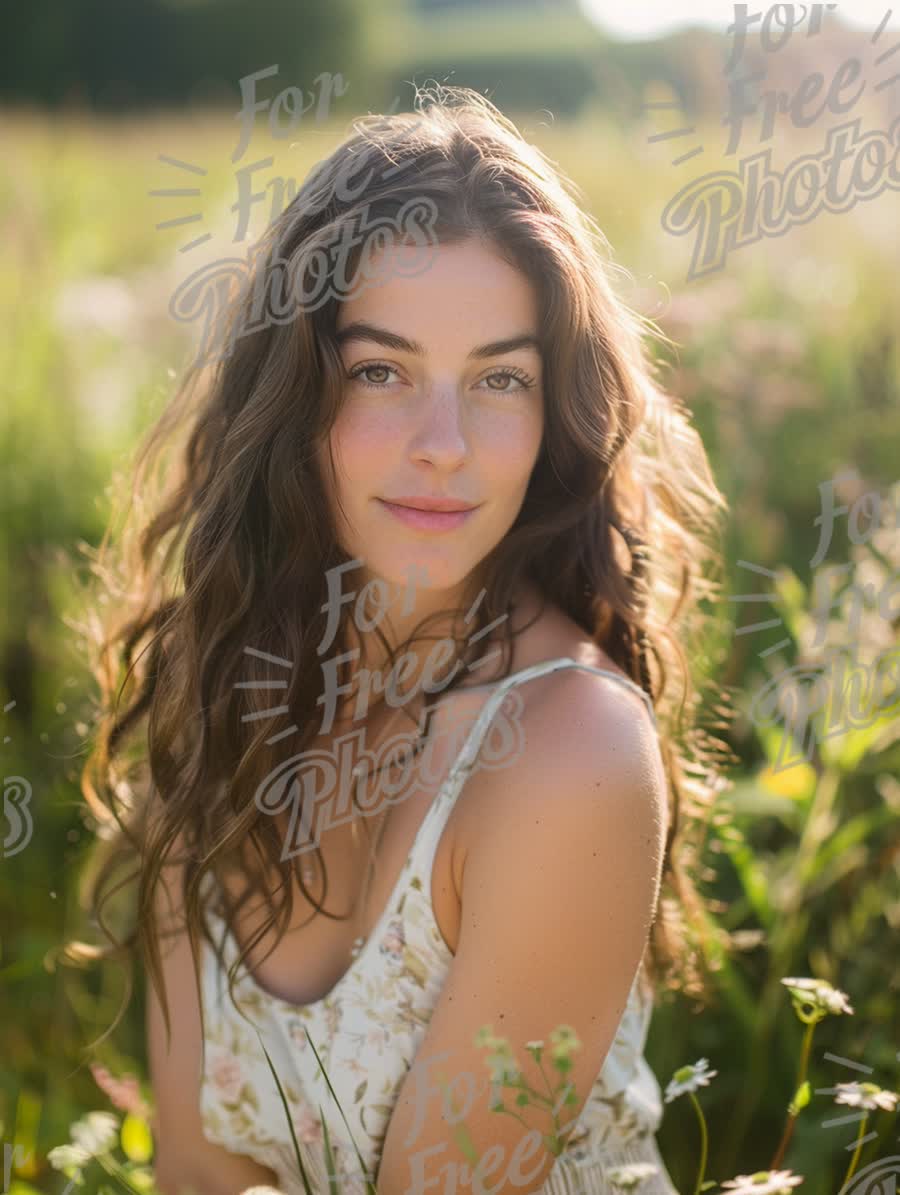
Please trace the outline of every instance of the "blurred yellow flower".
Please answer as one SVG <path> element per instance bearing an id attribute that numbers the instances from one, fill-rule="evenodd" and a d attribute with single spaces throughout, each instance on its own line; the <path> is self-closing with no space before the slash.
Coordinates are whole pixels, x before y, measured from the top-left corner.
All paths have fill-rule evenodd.
<path id="1" fill-rule="evenodd" d="M 786 768 L 774 770 L 770 764 L 766 764 L 758 775 L 759 784 L 768 792 L 794 800 L 805 798 L 812 793 L 816 777 L 815 771 L 809 763 L 802 761 Z"/>

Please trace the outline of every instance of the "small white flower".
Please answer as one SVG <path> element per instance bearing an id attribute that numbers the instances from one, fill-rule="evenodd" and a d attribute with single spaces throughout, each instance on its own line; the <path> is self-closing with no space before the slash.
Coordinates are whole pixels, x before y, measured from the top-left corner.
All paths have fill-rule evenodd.
<path id="1" fill-rule="evenodd" d="M 550 1033 L 550 1040 L 556 1049 L 562 1051 L 573 1051 L 578 1049 L 582 1044 L 575 1031 L 571 1026 L 563 1024 L 559 1026 Z"/>
<path id="2" fill-rule="evenodd" d="M 476 1033 L 474 1039 L 474 1045 L 479 1048 L 486 1046 L 493 1049 L 494 1044 L 498 1039 L 494 1033 L 492 1024 L 484 1024 Z"/>
<path id="3" fill-rule="evenodd" d="M 90 1157 L 96 1157 L 107 1153 L 117 1145 L 119 1132 L 119 1120 L 114 1114 L 106 1112 L 90 1112 L 83 1118 L 70 1126 L 70 1134 L 74 1142 L 88 1152 Z"/>
<path id="4" fill-rule="evenodd" d="M 83 1178 L 81 1167 L 90 1162 L 92 1155 L 85 1149 L 79 1145 L 65 1144 L 51 1149 L 47 1155 L 47 1159 L 53 1168 L 67 1172 L 71 1170 L 71 1176 L 80 1184 Z"/>
<path id="5" fill-rule="evenodd" d="M 525 1043 L 525 1048 L 536 1063 L 540 1064 L 545 1044 L 544 1040 L 532 1040 Z"/>
<path id="6" fill-rule="evenodd" d="M 549 1034 L 551 1046 L 550 1054 L 553 1067 L 564 1074 L 572 1068 L 571 1055 L 582 1048 L 582 1044 L 573 1027 L 566 1025 L 560 1025 Z"/>
<path id="7" fill-rule="evenodd" d="M 879 1108 L 888 1111 L 893 1111 L 900 1097 L 897 1093 L 882 1089 L 871 1083 L 848 1082 L 835 1085 L 835 1101 L 840 1104 L 863 1108 L 869 1111 L 873 1111 Z"/>
<path id="8" fill-rule="evenodd" d="M 507 1052 L 501 1051 L 487 1056 L 486 1062 L 490 1069 L 492 1083 L 516 1082 L 521 1072 L 516 1059 Z"/>
<path id="9" fill-rule="evenodd" d="M 696 1091 L 700 1086 L 708 1085 L 710 1079 L 717 1075 L 718 1071 L 708 1071 L 708 1060 L 702 1057 L 697 1063 L 685 1066 L 676 1071 L 666 1088 L 665 1099 L 666 1104 L 683 1094 Z"/>
<path id="10" fill-rule="evenodd" d="M 819 979 L 784 977 L 780 982 L 790 990 L 795 1003 L 799 1002 L 823 1014 L 854 1014 L 853 1009 L 846 994 L 832 986 L 828 981 Z"/>
<path id="11" fill-rule="evenodd" d="M 613 1187 L 626 1190 L 635 1189 L 646 1180 L 659 1172 L 658 1167 L 649 1163 L 634 1163 L 611 1169 L 605 1172 L 603 1176 Z"/>
<path id="12" fill-rule="evenodd" d="M 802 1176 L 792 1174 L 790 1170 L 781 1171 L 761 1171 L 751 1175 L 740 1175 L 733 1179 L 722 1183 L 722 1189 L 731 1192 L 731 1195 L 790 1195 L 790 1190 L 805 1181 Z"/>

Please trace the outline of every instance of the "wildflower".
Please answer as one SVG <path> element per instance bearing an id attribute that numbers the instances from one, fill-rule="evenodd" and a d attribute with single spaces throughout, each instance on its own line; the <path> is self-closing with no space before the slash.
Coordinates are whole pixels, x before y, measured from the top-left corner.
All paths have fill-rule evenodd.
<path id="1" fill-rule="evenodd" d="M 65 1144 L 51 1149 L 47 1155 L 47 1159 L 52 1167 L 65 1172 L 80 1185 L 84 1179 L 81 1167 L 90 1161 L 92 1155 L 80 1145 Z"/>
<path id="2" fill-rule="evenodd" d="M 491 1079 L 493 1083 L 504 1083 L 509 1082 L 514 1083 L 519 1077 L 520 1073 L 516 1061 L 500 1054 L 494 1054 L 487 1057 L 487 1064 L 491 1069 Z"/>
<path id="3" fill-rule="evenodd" d="M 813 789 L 816 781 L 816 772 L 811 764 L 802 760 L 796 762 L 793 766 L 776 771 L 770 763 L 764 766 L 758 777 L 760 784 L 769 792 L 792 799 L 802 799 Z"/>
<path id="4" fill-rule="evenodd" d="M 92 1112 L 70 1126 L 70 1133 L 73 1142 L 87 1152 L 89 1157 L 96 1157 L 107 1153 L 118 1144 L 119 1122 L 117 1116 L 107 1112 Z"/>
<path id="5" fill-rule="evenodd" d="M 550 1039 L 555 1045 L 562 1046 L 569 1046 L 575 1050 L 581 1044 L 574 1029 L 568 1025 L 560 1025 L 550 1033 Z"/>
<path id="6" fill-rule="evenodd" d="M 837 1103 L 863 1109 L 859 1125 L 855 1151 L 852 1157 L 843 1183 L 842 1190 L 846 1188 L 856 1170 L 863 1144 L 869 1138 L 864 1135 L 869 1113 L 878 1109 L 893 1111 L 900 1096 L 891 1091 L 883 1090 L 873 1083 L 850 1082 L 835 1085 L 835 1099 Z"/>
<path id="7" fill-rule="evenodd" d="M 525 1043 L 525 1048 L 529 1051 L 535 1062 L 540 1063 L 541 1058 L 545 1043 L 541 1040 L 533 1040 Z"/>
<path id="8" fill-rule="evenodd" d="M 667 1103 L 684 1094 L 694 1092 L 701 1086 L 708 1085 L 711 1078 L 717 1076 L 718 1071 L 709 1071 L 707 1059 L 701 1058 L 697 1063 L 685 1066 L 676 1071 L 666 1088 L 665 1101 Z"/>
<path id="9" fill-rule="evenodd" d="M 685 1093 L 689 1095 L 699 1122 L 700 1134 L 700 1155 L 699 1170 L 695 1188 L 695 1195 L 704 1189 L 704 1179 L 708 1157 L 708 1132 L 702 1108 L 694 1093 L 701 1086 L 708 1085 L 710 1079 L 716 1076 L 718 1071 L 708 1071 L 708 1061 L 702 1057 L 697 1063 L 679 1068 L 675 1073 L 666 1088 L 665 1100 L 666 1104 Z"/>
<path id="10" fill-rule="evenodd" d="M 863 1083 L 849 1082 L 835 1085 L 835 1102 L 855 1107 L 860 1107 L 868 1111 L 873 1111 L 879 1108 L 888 1111 L 893 1111 L 900 1099 L 900 1095 L 891 1091 L 881 1089 L 877 1085 L 867 1082 Z"/>
<path id="11" fill-rule="evenodd" d="M 475 1047 L 486 1047 L 491 1051 L 485 1060 L 491 1072 L 492 1083 L 509 1081 L 514 1082 L 519 1078 L 520 1070 L 507 1038 L 498 1036 L 493 1033 L 493 1026 L 488 1024 L 481 1027 L 475 1035 L 474 1041 Z"/>
<path id="12" fill-rule="evenodd" d="M 492 1044 L 493 1051 L 500 1055 L 507 1056 L 511 1056 L 512 1052 L 510 1044 L 507 1038 L 501 1037 L 494 1037 Z"/>
<path id="13" fill-rule="evenodd" d="M 550 1033 L 550 1040 L 557 1052 L 573 1052 L 581 1047 L 581 1043 L 574 1029 L 568 1025 L 560 1025 Z"/>
<path id="14" fill-rule="evenodd" d="M 853 1014 L 853 1010 L 845 993 L 835 988 L 826 980 L 807 978 L 783 978 L 780 982 L 790 990 L 796 1011 L 804 1020 L 804 1014 L 812 1012 L 819 1019 L 828 1014 Z"/>
<path id="15" fill-rule="evenodd" d="M 571 1054 L 581 1048 L 582 1044 L 574 1029 L 568 1025 L 560 1025 L 550 1033 L 551 1049 L 551 1055 L 554 1067 L 561 1072 L 565 1072 L 571 1068 Z"/>
<path id="16" fill-rule="evenodd" d="M 514 1082 L 518 1077 L 520 1072 L 518 1064 L 513 1054 L 508 1040 L 504 1038 L 495 1038 L 493 1044 L 493 1052 L 488 1055 L 486 1061 L 491 1070 L 492 1081 L 502 1083 L 508 1080 Z"/>
<path id="17" fill-rule="evenodd" d="M 757 1171 L 754 1175 L 740 1175 L 733 1179 L 722 1183 L 722 1189 L 731 1192 L 731 1195 L 790 1195 L 790 1190 L 805 1181 L 802 1176 L 792 1174 L 790 1170 Z"/>
<path id="18" fill-rule="evenodd" d="M 605 1172 L 603 1177 L 615 1188 L 627 1190 L 634 1189 L 647 1179 L 658 1173 L 658 1167 L 649 1163 L 633 1163 L 619 1167 L 616 1167 Z"/>
<path id="19" fill-rule="evenodd" d="M 477 1032 L 474 1039 L 475 1046 L 479 1048 L 485 1046 L 492 1047 L 494 1042 L 499 1039 L 495 1037 L 492 1024 L 485 1024 Z"/>
<path id="20" fill-rule="evenodd" d="M 119 1077 L 113 1076 L 108 1069 L 97 1063 L 91 1063 L 90 1070 L 99 1088 L 107 1095 L 114 1107 L 146 1120 L 149 1116 L 151 1110 L 141 1094 L 138 1078 L 128 1073 Z"/>

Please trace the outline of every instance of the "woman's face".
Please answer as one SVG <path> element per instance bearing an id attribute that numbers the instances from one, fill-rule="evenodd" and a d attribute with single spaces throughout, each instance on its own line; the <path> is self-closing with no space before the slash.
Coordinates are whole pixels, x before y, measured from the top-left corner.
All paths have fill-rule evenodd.
<path id="1" fill-rule="evenodd" d="M 434 247 L 430 265 L 416 276 L 403 276 L 399 267 L 422 249 L 396 245 L 372 259 L 379 283 L 340 303 L 337 327 L 345 378 L 342 408 L 330 434 L 337 490 L 346 519 L 335 502 L 326 443 L 320 447 L 320 463 L 345 551 L 365 562 L 355 578 L 379 578 L 397 586 L 408 585 L 413 568 L 417 587 L 442 593 L 461 592 L 473 570 L 505 535 L 519 513 L 541 445 L 544 422 L 543 384 L 536 295 L 527 279 L 477 239 Z M 400 518 L 385 502 L 439 497 L 475 507 L 468 515 L 428 527 L 412 513 Z"/>

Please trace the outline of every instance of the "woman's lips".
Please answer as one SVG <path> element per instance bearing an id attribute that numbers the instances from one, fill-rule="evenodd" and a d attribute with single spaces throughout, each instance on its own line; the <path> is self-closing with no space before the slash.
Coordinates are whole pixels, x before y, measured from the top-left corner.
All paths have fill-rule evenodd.
<path id="1" fill-rule="evenodd" d="M 476 507 L 466 510 L 450 512 L 426 511 L 399 505 L 378 499 L 381 505 L 393 516 L 408 526 L 419 530 L 432 531 L 445 531 L 454 529 L 462 525 L 475 513 Z"/>

